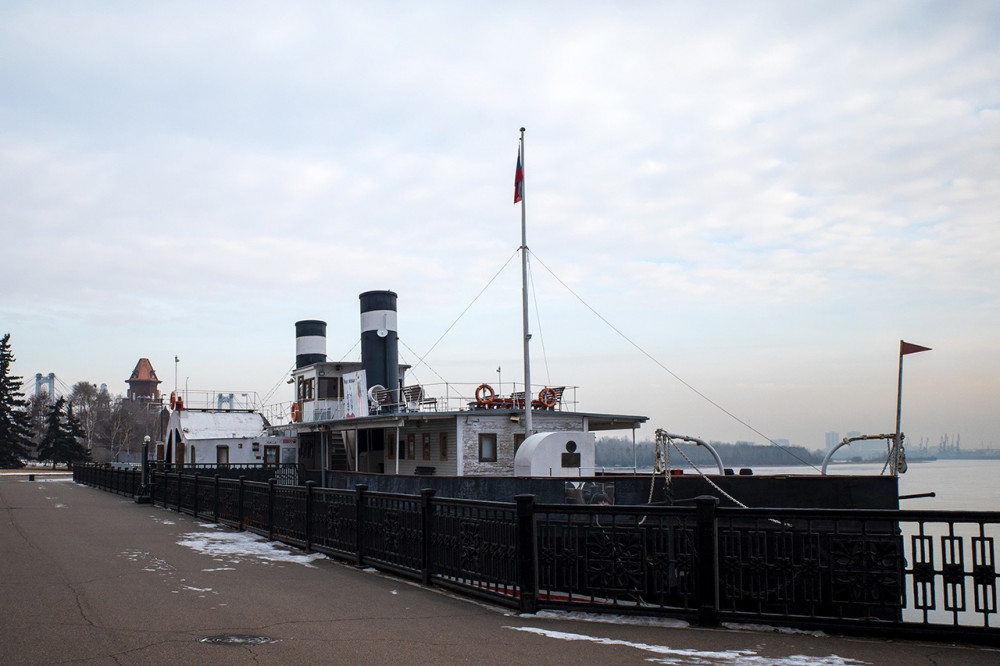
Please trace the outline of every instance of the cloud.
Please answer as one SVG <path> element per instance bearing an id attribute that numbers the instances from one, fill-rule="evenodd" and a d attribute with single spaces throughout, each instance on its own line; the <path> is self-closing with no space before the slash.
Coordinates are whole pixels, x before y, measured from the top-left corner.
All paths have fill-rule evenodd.
<path id="1" fill-rule="evenodd" d="M 47 367 L 74 381 L 127 372 L 137 352 L 169 358 L 176 349 L 214 348 L 235 334 L 261 358 L 258 374 L 240 369 L 247 381 L 269 385 L 287 365 L 286 330 L 297 318 L 327 317 L 345 349 L 355 334 L 356 294 L 375 287 L 398 290 L 404 332 L 419 354 L 431 346 L 520 245 L 520 211 L 511 204 L 518 127 L 525 126 L 528 238 L 547 355 L 580 358 L 588 343 L 647 382 L 646 371 L 616 356 L 633 352 L 586 309 L 593 307 L 658 358 L 691 361 L 690 374 L 730 370 L 732 386 L 771 387 L 756 405 L 751 387 L 737 399 L 773 416 L 777 435 L 800 441 L 839 426 L 814 405 L 843 403 L 842 390 L 805 396 L 796 383 L 806 359 L 835 386 L 843 383 L 835 365 L 853 356 L 869 361 L 904 336 L 1000 367 L 991 340 L 998 318 L 1000 110 L 994 76 L 1000 62 L 994 4 L 842 3 L 831 7 L 779 2 L 706 6 L 647 3 L 615 7 L 593 2 L 477 9 L 448 1 L 411 6 L 379 2 L 347 7 L 310 2 L 246 4 L 236 15 L 224 4 L 182 3 L 153 7 L 101 3 L 69 7 L 10 2 L 0 10 L 0 229 L 16 286 L 0 297 L 0 321 L 14 332 L 25 375 Z M 431 356 L 470 380 L 519 348 L 519 271 L 511 264 Z M 926 428 L 996 432 L 996 418 L 960 405 L 958 414 L 938 414 Z M 615 412 L 616 374 L 594 374 L 574 362 L 562 367 L 596 382 L 584 407 Z M 46 327 L 73 331 L 96 350 L 85 361 Z M 886 393 L 875 375 L 859 373 L 855 393 L 871 402 Z M 970 381 L 969 406 L 1000 392 L 996 384 Z M 772 406 L 816 414 L 810 425 L 795 423 Z M 958 370 L 934 365 L 944 384 L 963 386 Z M 661 419 L 670 409 L 652 400 L 640 408 Z M 91 341 L 126 335 L 128 347 Z M 648 383 L 673 382 L 658 369 Z"/>

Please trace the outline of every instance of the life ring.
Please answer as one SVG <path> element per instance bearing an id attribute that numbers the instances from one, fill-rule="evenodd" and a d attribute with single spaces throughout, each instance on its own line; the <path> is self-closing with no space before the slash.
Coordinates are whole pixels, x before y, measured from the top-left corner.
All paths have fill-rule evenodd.
<path id="1" fill-rule="evenodd" d="M 293 422 L 298 422 L 300 414 L 300 410 L 299 406 L 297 402 L 293 402 L 291 408 L 291 418 Z"/>
<path id="2" fill-rule="evenodd" d="M 475 394 L 476 402 L 480 405 L 487 405 L 493 402 L 495 395 L 495 391 L 489 384 L 483 383 L 477 387 Z"/>
<path id="3" fill-rule="evenodd" d="M 547 408 L 552 408 L 558 403 L 558 396 L 555 390 L 549 387 L 545 387 L 538 394 L 539 401 Z"/>

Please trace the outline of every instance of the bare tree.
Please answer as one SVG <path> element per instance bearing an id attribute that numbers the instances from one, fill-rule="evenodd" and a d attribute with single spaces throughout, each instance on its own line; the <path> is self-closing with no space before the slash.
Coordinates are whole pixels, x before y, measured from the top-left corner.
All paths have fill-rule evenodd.
<path id="1" fill-rule="evenodd" d="M 99 418 L 98 391 L 96 386 L 86 381 L 81 381 L 73 384 L 68 400 L 73 409 L 76 416 L 86 433 L 84 445 L 88 451 L 92 451 L 94 444 L 94 434 L 96 424 Z"/>
<path id="2" fill-rule="evenodd" d="M 110 399 L 109 405 L 98 424 L 100 441 L 106 446 L 108 460 L 117 461 L 123 456 L 131 458 L 141 451 L 144 435 L 154 435 L 159 410 L 156 406 L 151 408 L 147 403 L 130 400 L 119 395 Z"/>

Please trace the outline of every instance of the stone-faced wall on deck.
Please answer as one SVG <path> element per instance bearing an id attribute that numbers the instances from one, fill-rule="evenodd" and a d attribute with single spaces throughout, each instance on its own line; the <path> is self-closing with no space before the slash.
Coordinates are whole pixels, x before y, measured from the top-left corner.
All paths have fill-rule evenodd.
<path id="1" fill-rule="evenodd" d="M 514 475 L 515 435 L 524 435 L 523 413 L 519 422 L 511 421 L 511 413 L 507 411 L 492 410 L 478 410 L 460 418 L 459 430 L 461 434 L 462 474 L 466 476 L 487 475 Z M 578 431 L 583 429 L 584 418 L 581 414 L 569 412 L 532 412 L 533 430 L 540 432 Z M 480 462 L 479 457 L 480 434 L 496 433 L 497 437 L 497 462 Z"/>

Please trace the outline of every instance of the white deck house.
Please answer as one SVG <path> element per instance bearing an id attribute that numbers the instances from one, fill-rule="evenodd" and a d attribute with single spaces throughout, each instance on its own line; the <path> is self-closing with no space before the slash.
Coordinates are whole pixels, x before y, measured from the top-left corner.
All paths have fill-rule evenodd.
<path id="1" fill-rule="evenodd" d="M 172 412 L 167 423 L 164 443 L 157 445 L 157 459 L 179 465 L 203 464 L 208 465 L 254 464 L 273 465 L 283 462 L 296 462 L 296 446 L 294 441 L 275 436 L 267 430 L 267 423 L 260 413 L 245 411 L 194 410 L 183 409 Z"/>

